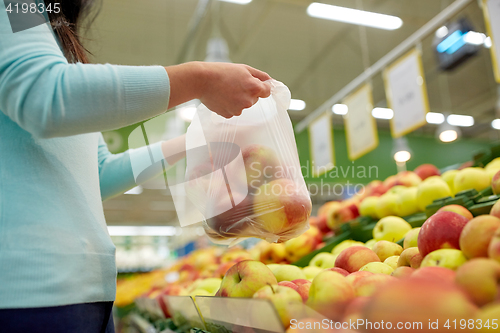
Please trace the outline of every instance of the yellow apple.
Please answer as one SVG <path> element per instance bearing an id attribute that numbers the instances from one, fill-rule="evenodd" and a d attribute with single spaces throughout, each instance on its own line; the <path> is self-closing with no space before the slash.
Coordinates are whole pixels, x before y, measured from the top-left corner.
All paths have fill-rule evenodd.
<path id="1" fill-rule="evenodd" d="M 360 268 L 360 271 L 368 271 L 377 274 L 382 274 L 391 275 L 391 274 L 394 270 L 392 267 L 387 264 L 380 262 L 372 262 L 367 264 Z"/>
<path id="2" fill-rule="evenodd" d="M 399 244 L 384 240 L 380 240 L 382 241 L 379 241 L 373 245 L 372 250 L 373 251 L 375 252 L 382 262 L 386 260 L 388 257 L 393 256 L 398 256 L 402 253 L 403 249 Z"/>
<path id="3" fill-rule="evenodd" d="M 335 265 L 335 261 L 338 255 L 334 255 L 330 253 L 325 252 L 321 252 L 312 258 L 309 264 L 310 266 L 314 266 L 319 267 L 324 269 L 328 268 L 336 266 Z"/>
<path id="4" fill-rule="evenodd" d="M 397 266 L 399 267 L 404 266 L 409 266 L 412 268 L 416 269 L 420 267 L 422 262 L 423 258 L 420 253 L 418 247 L 411 247 L 404 250 L 399 257 L 398 260 Z"/>
<path id="5" fill-rule="evenodd" d="M 394 269 L 395 269 L 399 266 L 397 264 L 399 260 L 399 256 L 397 255 L 393 256 L 391 256 L 385 259 L 384 264 L 386 264 L 393 268 Z"/>
<path id="6" fill-rule="evenodd" d="M 454 270 L 456 270 L 468 260 L 461 251 L 456 249 L 440 249 L 432 252 L 426 255 L 422 261 L 420 267 L 428 267 L 435 266 L 448 268 Z"/>
<path id="7" fill-rule="evenodd" d="M 417 203 L 417 194 L 418 190 L 416 186 L 414 187 L 406 188 L 400 192 L 398 196 L 396 201 L 395 212 L 397 216 L 407 216 L 419 212 L 420 210 Z"/>
<path id="8" fill-rule="evenodd" d="M 373 218 L 377 218 L 376 208 L 378 204 L 379 197 L 375 196 L 369 196 L 364 199 L 360 204 L 359 208 L 359 212 L 361 216 L 368 216 Z"/>
<path id="9" fill-rule="evenodd" d="M 317 275 L 323 271 L 323 269 L 319 267 L 313 266 L 307 266 L 302 269 L 302 270 L 306 277 L 306 279 L 310 280 L 314 279 Z"/>
<path id="10" fill-rule="evenodd" d="M 253 298 L 264 299 L 270 300 L 273 304 L 285 328 L 287 328 L 290 324 L 291 319 L 293 319 L 293 303 L 302 303 L 302 298 L 299 293 L 295 290 L 289 287 L 278 285 L 266 285 L 254 293 Z"/>
<path id="11" fill-rule="evenodd" d="M 408 231 L 412 229 L 411 225 L 403 219 L 399 217 L 393 216 L 388 216 L 379 220 L 375 226 L 373 230 L 373 238 L 378 241 L 385 240 L 393 242 L 397 242 L 405 236 Z"/>
<path id="12" fill-rule="evenodd" d="M 396 213 L 396 203 L 398 196 L 398 194 L 388 192 L 379 197 L 379 199 L 376 208 L 376 214 L 379 219 L 388 216 L 397 214 Z"/>
<path id="13" fill-rule="evenodd" d="M 490 186 L 490 178 L 488 174 L 484 169 L 480 168 L 473 167 L 469 167 L 461 170 L 458 172 L 454 180 L 454 188 L 457 193 L 462 191 L 471 189 L 475 189 L 479 192 Z"/>
<path id="14" fill-rule="evenodd" d="M 464 254 L 468 259 L 479 257 L 488 257 L 488 248 L 496 230 L 500 228 L 500 219 L 491 215 L 481 215 L 470 220 L 464 227 L 460 235 L 459 244 L 460 244 L 460 248 Z"/>
<path id="15" fill-rule="evenodd" d="M 350 240 L 345 240 L 340 243 L 333 248 L 331 253 L 334 254 L 339 254 L 345 249 L 352 246 L 364 246 L 364 243 L 358 241 Z"/>
<path id="16" fill-rule="evenodd" d="M 260 261 L 247 260 L 239 262 L 230 268 L 222 280 L 220 290 L 220 295 L 223 297 L 251 297 L 256 291 L 264 286 L 271 284 L 277 284 L 278 282 L 270 269 Z"/>
<path id="17" fill-rule="evenodd" d="M 373 295 L 377 290 L 385 285 L 392 283 L 396 280 L 396 278 L 386 274 L 374 274 L 367 276 L 363 277 L 354 281 L 353 286 L 355 293 L 357 297 L 368 297 Z"/>
<path id="18" fill-rule="evenodd" d="M 366 247 L 372 249 L 373 245 L 378 241 L 374 239 L 369 239 L 371 240 L 368 240 L 365 244 Z"/>
<path id="19" fill-rule="evenodd" d="M 425 211 L 425 208 L 429 205 L 435 200 L 450 196 L 452 195 L 451 191 L 447 183 L 439 176 L 431 176 L 418 185 L 417 190 L 417 201 L 418 207 L 421 211 Z"/>
<path id="20" fill-rule="evenodd" d="M 499 325 L 500 317 L 500 302 L 495 302 L 487 305 L 481 308 L 476 318 L 481 321 L 481 328 L 476 332 L 483 333 L 489 333 L 500 332 L 500 323 Z"/>
<path id="21" fill-rule="evenodd" d="M 418 228 L 414 228 L 407 232 L 407 233 L 405 236 L 403 245 L 403 249 L 406 249 L 412 247 L 417 247 L 418 245 L 418 236 L 421 228 L 419 226 Z"/>
<path id="22" fill-rule="evenodd" d="M 452 194 L 453 194 L 457 193 L 454 188 L 454 180 L 459 171 L 457 170 L 448 170 L 441 175 L 442 179 L 447 183 L 450 189 Z"/>
<path id="23" fill-rule="evenodd" d="M 292 281 L 298 279 L 306 279 L 305 275 L 301 268 L 293 265 L 279 264 L 268 264 L 267 266 L 275 276 L 278 282 L 285 281 Z"/>
<path id="24" fill-rule="evenodd" d="M 499 263 L 492 259 L 482 258 L 475 258 L 465 263 L 457 269 L 455 281 L 462 289 L 466 291 L 471 299 L 479 306 L 483 306 L 494 301 L 497 297 L 499 291 L 498 282 L 500 279 L 500 263 Z"/>

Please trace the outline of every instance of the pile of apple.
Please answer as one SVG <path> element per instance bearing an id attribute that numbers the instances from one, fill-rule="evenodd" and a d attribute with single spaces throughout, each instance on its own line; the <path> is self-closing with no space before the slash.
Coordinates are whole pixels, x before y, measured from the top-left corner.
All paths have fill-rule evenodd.
<path id="1" fill-rule="evenodd" d="M 223 279 L 217 295 L 224 297 L 250 297 L 270 300 L 275 306 L 284 326 L 289 327 L 292 319 L 300 320 L 304 326 L 327 318 L 337 322 L 347 322 L 361 319 L 373 322 L 390 322 L 395 325 L 402 321 L 421 321 L 425 325 L 438 320 L 442 326 L 448 321 L 473 320 L 482 319 L 482 325 L 489 323 L 490 330 L 500 319 L 500 200 L 492 209 L 491 214 L 475 217 L 464 207 L 456 205 L 445 206 L 427 220 L 421 228 L 413 228 L 401 217 L 391 216 L 382 218 L 373 230 L 374 239 L 365 243 L 348 240 L 339 244 L 329 253 L 318 253 L 305 268 L 284 264 L 264 264 L 259 261 L 242 261 L 230 268 Z M 445 329 L 441 326 L 441 331 L 462 332 L 463 327 Z M 404 246 L 398 245 L 395 241 L 404 238 Z M 301 330 L 289 328 L 290 333 Z M 378 330 L 364 329 L 369 332 Z"/>

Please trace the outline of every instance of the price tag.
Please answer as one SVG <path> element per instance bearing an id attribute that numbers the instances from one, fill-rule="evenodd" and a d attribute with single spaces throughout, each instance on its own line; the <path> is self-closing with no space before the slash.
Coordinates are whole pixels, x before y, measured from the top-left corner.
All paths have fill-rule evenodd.
<path id="1" fill-rule="evenodd" d="M 490 48 L 496 82 L 500 84 L 500 49 L 496 42 L 500 43 L 500 0 L 483 0 L 483 10 L 485 18 L 487 32 L 491 39 L 492 44 L 491 48 Z"/>
<path id="2" fill-rule="evenodd" d="M 391 132 L 393 137 L 396 138 L 403 136 L 426 124 L 426 114 L 429 110 L 429 106 L 420 52 L 413 50 L 401 58 L 389 67 L 383 73 L 387 99 L 389 107 L 394 111 L 394 115 L 391 121 Z"/>
<path id="3" fill-rule="evenodd" d="M 366 84 L 354 93 L 346 98 L 343 102 L 348 108 L 348 112 L 344 117 L 344 121 L 346 132 L 346 136 L 349 159 L 351 160 L 355 160 L 376 148 L 378 145 L 378 139 L 376 123 L 371 113 L 373 108 L 372 93 L 372 89 L 370 85 Z"/>
<path id="4" fill-rule="evenodd" d="M 333 133 L 331 123 L 331 116 L 329 113 L 325 113 L 310 124 L 308 129 L 310 141 L 310 151 L 312 163 L 312 170 L 313 176 L 319 176 L 327 172 L 333 168 L 335 164 L 334 159 L 334 150 Z"/>

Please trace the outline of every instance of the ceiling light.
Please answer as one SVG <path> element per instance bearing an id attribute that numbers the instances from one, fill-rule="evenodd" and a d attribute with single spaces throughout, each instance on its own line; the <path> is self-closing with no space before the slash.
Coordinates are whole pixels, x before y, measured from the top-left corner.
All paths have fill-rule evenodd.
<path id="1" fill-rule="evenodd" d="M 290 103 L 289 110 L 300 111 L 305 109 L 306 105 L 306 104 L 303 100 L 295 99 L 291 99 Z"/>
<path id="2" fill-rule="evenodd" d="M 307 11 L 308 15 L 318 18 L 326 19 L 348 23 L 367 26 L 377 28 L 388 30 L 394 30 L 400 28 L 404 22 L 399 17 L 360 10 L 336 6 L 314 2 L 308 6 Z"/>
<path id="3" fill-rule="evenodd" d="M 469 127 L 474 125 L 474 119 L 472 116 L 460 115 L 459 115 L 452 114 L 447 117 L 447 122 L 451 125 L 465 127 Z"/>
<path id="4" fill-rule="evenodd" d="M 486 37 L 484 41 L 484 47 L 489 48 L 491 48 L 492 44 L 491 37 Z"/>
<path id="5" fill-rule="evenodd" d="M 171 226 L 108 226 L 108 231 L 110 236 L 173 236 L 177 233 L 175 227 Z"/>
<path id="6" fill-rule="evenodd" d="M 426 115 L 426 119 L 427 123 L 434 124 L 440 124 L 444 122 L 445 120 L 445 116 L 441 113 L 428 112 Z"/>
<path id="7" fill-rule="evenodd" d="M 479 45 L 483 44 L 486 38 L 486 35 L 482 33 L 471 31 L 470 31 L 466 33 L 463 38 L 466 43 L 474 45 Z"/>
<path id="8" fill-rule="evenodd" d="M 448 130 L 444 131 L 439 134 L 439 138 L 441 141 L 446 143 L 454 141 L 458 138 L 458 133 L 454 130 Z"/>
<path id="9" fill-rule="evenodd" d="M 372 116 L 378 119 L 392 119 L 394 115 L 394 113 L 392 109 L 387 108 L 383 108 L 377 107 L 372 110 Z"/>
<path id="10" fill-rule="evenodd" d="M 447 35 L 449 31 L 447 27 L 446 26 L 442 26 L 435 32 L 435 36 L 438 38 L 443 38 Z"/>
<path id="11" fill-rule="evenodd" d="M 338 115 L 344 115 L 348 113 L 348 106 L 344 104 L 336 104 L 332 106 L 332 112 Z"/>
<path id="12" fill-rule="evenodd" d="M 251 2 L 253 0 L 218 0 L 221 1 L 233 3 L 240 4 L 247 4 Z"/>
<path id="13" fill-rule="evenodd" d="M 491 123 L 492 128 L 499 130 L 500 130 L 500 119 L 494 119 Z"/>
<path id="14" fill-rule="evenodd" d="M 403 163 L 408 161 L 411 157 L 411 150 L 405 137 L 399 137 L 401 138 L 394 139 L 392 152 L 394 160 L 399 163 Z"/>
<path id="15" fill-rule="evenodd" d="M 138 195 L 142 193 L 143 191 L 143 190 L 142 186 L 138 185 L 140 186 L 137 186 L 131 189 L 124 193 L 125 194 Z"/>

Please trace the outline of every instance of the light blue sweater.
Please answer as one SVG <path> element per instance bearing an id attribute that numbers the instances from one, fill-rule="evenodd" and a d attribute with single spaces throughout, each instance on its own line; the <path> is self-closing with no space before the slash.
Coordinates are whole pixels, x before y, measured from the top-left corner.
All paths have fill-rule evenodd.
<path id="1" fill-rule="evenodd" d="M 49 26 L 45 24 L 13 34 L 5 10 L 4 1 L 0 1 L 0 308 L 14 308 L 37 307 L 114 300 L 116 286 L 115 248 L 108 234 L 101 201 L 135 186 L 130 160 L 132 154 L 149 158 L 144 148 L 117 155 L 110 154 L 99 132 L 132 124 L 163 113 L 167 109 L 169 98 L 169 79 L 163 66 L 133 67 L 108 65 L 68 64 L 59 47 Z"/>

